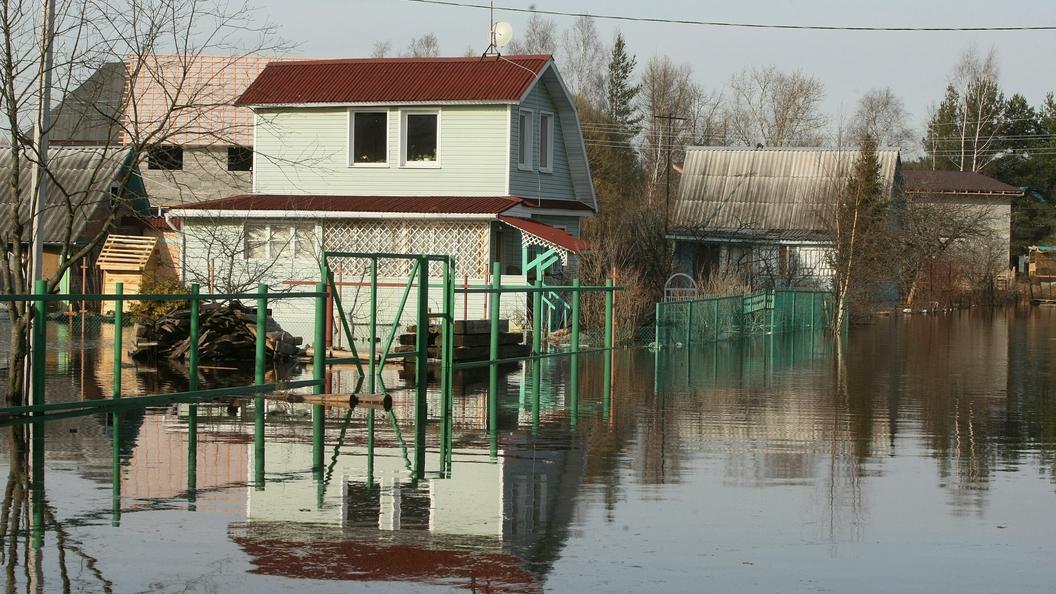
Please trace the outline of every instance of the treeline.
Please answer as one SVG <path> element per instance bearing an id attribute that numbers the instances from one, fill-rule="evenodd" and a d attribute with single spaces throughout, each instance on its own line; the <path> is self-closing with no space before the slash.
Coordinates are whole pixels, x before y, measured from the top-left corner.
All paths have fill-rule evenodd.
<path id="1" fill-rule="evenodd" d="M 902 99 L 891 88 L 879 87 L 864 92 L 849 118 L 832 118 L 823 111 L 824 83 L 802 71 L 783 71 L 771 66 L 749 66 L 731 77 L 721 88 L 707 88 L 695 79 L 692 66 L 663 55 L 652 56 L 641 65 L 621 34 L 605 40 L 590 17 L 579 17 L 563 30 L 551 19 L 533 15 L 504 53 L 554 54 L 568 88 L 575 95 L 601 212 L 584 226 L 585 236 L 596 249 L 581 262 L 583 275 L 596 282 L 614 273 L 627 289 L 617 302 L 617 314 L 627 329 L 646 322 L 670 272 L 671 256 L 665 237 L 668 196 L 676 194 L 685 147 L 694 145 L 768 147 L 823 146 L 857 148 L 867 135 L 879 147 L 900 147 L 906 167 L 976 171 L 1029 191 L 1014 209 L 1012 254 L 1022 253 L 1025 245 L 1056 241 L 1056 116 L 1056 102 L 1052 94 L 1035 107 L 1021 94 L 1006 95 L 1001 88 L 995 52 L 981 53 L 969 47 L 953 69 L 945 95 L 937 100 L 923 132 L 914 128 Z M 439 43 L 433 34 L 413 39 L 401 55 L 438 55 Z M 392 46 L 386 42 L 375 47 L 375 55 L 388 55 Z"/>

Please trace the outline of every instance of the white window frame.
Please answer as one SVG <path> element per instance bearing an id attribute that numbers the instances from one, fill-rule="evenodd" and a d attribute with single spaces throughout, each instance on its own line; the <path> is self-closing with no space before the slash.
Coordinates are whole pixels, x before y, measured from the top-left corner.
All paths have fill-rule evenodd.
<path id="1" fill-rule="evenodd" d="M 539 124 L 539 136 L 540 148 L 539 153 L 540 157 L 539 170 L 544 173 L 553 173 L 554 159 L 553 148 L 554 150 L 554 137 L 555 125 L 554 121 L 555 113 L 544 111 L 540 111 Z M 547 154 L 549 163 L 542 163 L 542 143 L 544 120 L 547 124 Z"/>
<path id="2" fill-rule="evenodd" d="M 390 167 L 391 155 L 390 156 L 391 140 L 391 117 L 389 108 L 368 108 L 354 107 L 348 109 L 347 116 L 347 164 L 349 167 L 366 168 L 386 168 Z M 386 130 L 385 161 L 377 163 L 356 163 L 354 159 L 354 121 L 356 113 L 386 113 Z"/>
<path id="3" fill-rule="evenodd" d="M 405 168 L 441 168 L 441 156 L 442 137 L 441 139 L 442 121 L 442 110 L 438 108 L 432 109 L 412 109 L 400 110 L 400 167 Z M 407 119 L 409 115 L 435 115 L 437 128 L 436 135 L 436 157 L 435 161 L 408 161 L 407 158 Z"/>
<path id="4" fill-rule="evenodd" d="M 534 164 L 534 149 L 535 145 L 534 134 L 534 111 L 530 109 L 524 109 L 522 108 L 518 110 L 518 116 L 517 123 L 519 132 L 518 137 L 518 169 L 524 171 L 532 171 Z M 526 115 L 528 118 L 528 125 L 523 128 L 527 131 L 528 136 L 527 141 L 524 137 L 521 127 L 521 117 Z M 523 154 L 522 146 L 527 148 L 527 155 Z"/>
<path id="5" fill-rule="evenodd" d="M 261 221 L 259 222 L 248 222 L 243 224 L 243 245 L 244 259 L 248 261 L 272 261 L 278 259 L 278 254 L 272 254 L 272 241 L 273 229 L 285 227 L 290 231 L 290 241 L 287 251 L 287 256 L 282 260 L 299 261 L 317 261 L 321 250 L 321 239 L 320 226 L 309 222 L 283 221 Z M 250 258 L 245 245 L 249 237 L 248 227 L 263 227 L 267 229 L 267 238 L 264 243 L 265 258 Z M 297 253 L 296 229 L 301 226 L 306 227 L 311 225 L 315 239 L 315 252 L 306 257 Z"/>

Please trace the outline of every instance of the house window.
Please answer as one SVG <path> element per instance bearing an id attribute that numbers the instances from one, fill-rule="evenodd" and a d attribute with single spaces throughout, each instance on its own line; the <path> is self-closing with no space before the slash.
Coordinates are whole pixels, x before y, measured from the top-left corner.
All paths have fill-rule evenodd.
<path id="1" fill-rule="evenodd" d="M 519 143 L 518 150 L 518 168 L 524 170 L 531 170 L 533 161 L 531 153 L 533 145 L 532 111 L 520 110 L 518 116 Z"/>
<path id="2" fill-rule="evenodd" d="M 246 260 L 273 260 L 281 258 L 300 260 L 315 260 L 318 252 L 318 238 L 314 223 L 274 223 L 272 224 L 246 224 L 244 236 L 244 251 Z"/>
<path id="3" fill-rule="evenodd" d="M 351 138 L 350 142 L 351 154 L 350 164 L 356 166 L 385 166 L 388 162 L 388 111 L 355 111 L 350 114 Z"/>
<path id="4" fill-rule="evenodd" d="M 251 148 L 242 146 L 232 146 L 227 149 L 228 154 L 227 171 L 252 171 L 253 159 L 253 151 Z"/>
<path id="5" fill-rule="evenodd" d="M 402 117 L 402 164 L 408 166 L 439 166 L 439 127 L 440 115 L 438 111 L 430 112 L 403 112 Z"/>
<path id="6" fill-rule="evenodd" d="M 153 170 L 165 170 L 178 171 L 183 169 L 183 147 L 174 145 L 163 145 L 149 149 L 148 154 L 148 169 Z"/>
<path id="7" fill-rule="evenodd" d="M 542 172 L 552 172 L 553 168 L 553 156 L 554 114 L 545 112 L 540 114 L 539 148 L 540 152 L 539 167 Z"/>

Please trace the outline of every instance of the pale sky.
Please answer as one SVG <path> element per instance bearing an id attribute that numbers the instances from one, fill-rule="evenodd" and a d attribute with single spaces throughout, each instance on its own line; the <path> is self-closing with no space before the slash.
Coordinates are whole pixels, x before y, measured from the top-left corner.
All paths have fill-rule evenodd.
<path id="1" fill-rule="evenodd" d="M 642 66 L 652 54 L 668 54 L 677 62 L 691 62 L 697 81 L 712 89 L 722 87 L 732 74 L 749 65 L 774 65 L 783 70 L 798 69 L 823 81 L 826 92 L 825 109 L 833 120 L 852 112 L 859 95 L 870 88 L 889 86 L 904 100 L 915 129 L 921 129 L 930 107 L 941 98 L 950 71 L 963 49 L 972 44 L 984 50 L 992 46 L 997 50 L 1005 93 L 1021 92 L 1035 105 L 1056 86 L 1056 32 L 945 32 L 941 33 L 789 31 L 721 28 L 668 24 L 619 22 L 598 19 L 598 28 L 609 40 L 619 28 Z M 1056 1 L 1050 0 L 799 0 L 743 0 L 718 2 L 695 0 L 496 0 L 497 5 L 633 16 L 790 24 L 864 26 L 993 26 L 1056 25 Z M 405 48 L 410 39 L 432 31 L 440 38 L 442 54 L 462 56 L 468 46 L 481 52 L 487 42 L 489 16 L 484 10 L 427 5 L 399 0 L 259 0 L 260 14 L 280 26 L 280 35 L 297 46 L 300 55 L 316 57 L 359 57 L 368 55 L 376 41 L 391 40 L 395 52 Z M 496 10 L 496 19 L 513 23 L 515 39 L 530 15 Z M 571 17 L 552 17 L 561 29 L 573 22 Z"/>

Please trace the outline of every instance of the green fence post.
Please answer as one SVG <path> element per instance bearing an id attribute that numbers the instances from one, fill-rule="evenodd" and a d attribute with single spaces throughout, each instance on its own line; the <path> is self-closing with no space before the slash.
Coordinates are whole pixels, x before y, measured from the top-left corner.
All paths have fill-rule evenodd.
<path id="1" fill-rule="evenodd" d="M 793 331 L 796 330 L 795 321 L 796 317 L 797 295 L 797 291 L 793 291 L 791 294 L 791 299 L 792 303 L 789 324 L 789 329 Z"/>
<path id="2" fill-rule="evenodd" d="M 120 433 L 121 419 L 116 409 L 111 415 L 112 463 L 112 526 L 116 527 L 120 525 L 121 505 L 121 486 L 120 453 L 121 444 Z M 118 282 L 115 286 L 115 310 L 114 365 L 112 398 L 121 398 L 121 325 L 123 321 L 123 301 L 121 297 L 123 293 L 123 283 Z"/>
<path id="3" fill-rule="evenodd" d="M 324 280 L 316 284 L 314 336 L 313 365 L 313 380 L 316 382 L 312 391 L 316 394 L 322 394 L 324 390 L 325 377 L 326 333 L 326 323 L 327 319 L 326 310 L 327 301 L 326 294 L 326 282 L 328 271 L 324 262 L 322 271 Z M 313 452 L 313 471 L 317 480 L 322 480 L 323 464 L 324 416 L 324 406 L 315 403 L 312 407 Z"/>
<path id="4" fill-rule="evenodd" d="M 198 284 L 191 284 L 189 344 L 188 357 L 189 386 L 187 391 L 194 392 L 199 389 L 199 352 L 200 330 L 200 288 Z M 187 466 L 188 478 L 187 482 L 188 498 L 193 510 L 196 499 L 196 485 L 197 437 L 197 404 L 193 403 L 188 406 L 188 462 Z"/>
<path id="5" fill-rule="evenodd" d="M 255 352 L 255 384 L 259 386 L 265 384 L 267 362 L 266 351 L 267 319 L 267 297 L 268 285 L 261 283 L 258 287 Z M 265 485 L 265 447 L 264 440 L 266 400 L 264 394 L 257 392 L 254 399 L 254 463 L 255 481 L 257 490 L 263 490 Z"/>
<path id="6" fill-rule="evenodd" d="M 46 399 L 45 390 L 46 344 L 46 302 L 42 299 L 36 299 L 33 304 L 33 313 L 32 320 L 33 338 L 31 362 L 31 403 L 38 406 L 44 405 Z M 47 295 L 47 282 L 42 279 L 37 279 L 34 284 L 34 293 L 39 296 Z M 120 350 L 120 342 L 116 348 Z M 118 283 L 119 290 L 122 285 Z"/>
<path id="7" fill-rule="evenodd" d="M 441 439 L 440 464 L 441 472 L 446 472 L 451 453 L 453 400 L 452 377 L 452 364 L 454 336 L 454 326 L 453 271 L 452 260 L 449 256 L 443 262 L 443 314 L 441 318 L 441 342 L 439 350 L 441 362 L 440 370 L 441 396 Z"/>
<path id="8" fill-rule="evenodd" d="M 532 335 L 532 353 L 533 357 L 537 357 L 542 351 L 542 344 L 541 340 L 542 328 L 542 273 L 537 270 L 537 277 L 534 283 L 535 290 L 533 293 L 533 307 L 532 320 L 533 324 Z"/>
<path id="9" fill-rule="evenodd" d="M 713 307 L 713 322 L 712 326 L 713 340 L 718 340 L 720 336 L 719 331 L 719 298 L 714 298 L 716 299 L 712 299 Z"/>
<path id="10" fill-rule="evenodd" d="M 119 282 L 115 284 L 114 319 L 113 358 L 114 359 L 113 376 L 113 387 L 112 398 L 120 398 L 122 389 L 121 380 L 122 380 L 123 320 L 123 283 Z M 34 381 L 36 378 L 37 370 L 36 357 L 34 357 Z M 34 391 L 34 396 L 36 399 L 36 394 Z"/>
<path id="11" fill-rule="evenodd" d="M 691 346 L 692 342 L 692 329 L 693 307 L 693 301 L 687 301 L 687 310 L 686 337 L 686 345 L 687 349 Z"/>
<path id="12" fill-rule="evenodd" d="M 426 423 L 428 418 L 427 404 L 429 320 L 428 313 L 429 260 L 425 258 L 419 258 L 419 280 L 417 304 L 416 347 L 417 351 L 416 362 L 415 445 L 415 456 L 414 475 L 416 479 L 423 479 L 425 474 Z"/>
<path id="13" fill-rule="evenodd" d="M 377 348 L 377 295 L 378 273 L 378 257 L 372 256 L 371 260 L 370 283 L 371 281 L 370 294 L 369 336 L 370 344 L 369 350 L 370 356 L 369 369 L 368 392 L 373 395 L 376 391 L 377 359 L 378 355 Z"/>
<path id="14" fill-rule="evenodd" d="M 579 372 L 578 355 L 580 348 L 580 318 L 581 302 L 580 279 L 576 278 L 572 281 L 573 293 L 572 297 L 571 344 L 570 377 L 569 387 L 571 402 L 571 423 L 574 428 L 578 423 L 579 401 Z"/>
<path id="15" fill-rule="evenodd" d="M 368 410 L 367 419 L 367 480 L 368 488 L 373 489 L 374 477 L 374 439 L 375 417 L 375 410 L 372 408 Z"/>
<path id="16" fill-rule="evenodd" d="M 496 362 L 499 357 L 499 332 L 501 274 L 501 262 L 493 262 L 491 275 L 490 312 L 489 366 L 488 411 L 488 425 L 490 444 L 490 452 L 493 459 L 497 458 L 498 446 L 498 421 L 499 417 L 498 388 L 498 367 Z"/>
<path id="17" fill-rule="evenodd" d="M 607 290 L 605 294 L 605 311 L 604 344 L 603 387 L 604 414 L 607 418 L 611 409 L 612 385 L 611 378 L 612 370 L 613 348 L 613 307 L 614 299 L 613 278 L 608 278 L 605 284 Z"/>

